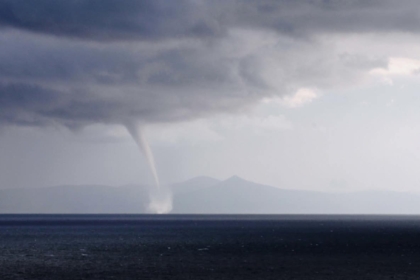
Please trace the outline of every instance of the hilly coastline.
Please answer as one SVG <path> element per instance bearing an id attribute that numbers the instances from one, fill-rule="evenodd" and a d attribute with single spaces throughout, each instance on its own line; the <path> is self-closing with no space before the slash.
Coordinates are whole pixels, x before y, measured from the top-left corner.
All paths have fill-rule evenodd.
<path id="1" fill-rule="evenodd" d="M 222 181 L 209 177 L 200 177 L 167 186 L 172 193 L 173 205 L 172 214 L 420 214 L 420 196 L 409 193 L 377 191 L 371 191 L 347 193 L 333 193 L 283 189 L 251 182 L 235 176 Z M 145 185 L 131 185 L 116 187 L 92 185 L 84 186 L 61 186 L 33 189 L 8 189 L 0 190 L 0 213 L 7 214 L 17 213 L 64 214 L 113 214 L 142 214 L 148 213 L 149 193 L 149 187 Z"/>

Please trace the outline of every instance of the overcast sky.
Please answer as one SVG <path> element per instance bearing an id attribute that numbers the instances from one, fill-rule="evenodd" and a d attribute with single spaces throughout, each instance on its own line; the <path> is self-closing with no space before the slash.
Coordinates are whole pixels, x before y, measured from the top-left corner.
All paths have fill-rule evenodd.
<path id="1" fill-rule="evenodd" d="M 154 182 L 145 160 L 124 125 L 133 122 L 140 125 L 153 151 L 160 180 L 165 184 L 203 175 L 223 179 L 236 175 L 252 181 L 284 188 L 335 191 L 374 189 L 420 191 L 420 14 L 418 1 L 293 1 L 181 0 L 177 1 L 95 0 L 86 1 L 26 0 L 0 0 L 0 188 L 24 188 L 71 184 L 94 184 L 117 185 Z"/>

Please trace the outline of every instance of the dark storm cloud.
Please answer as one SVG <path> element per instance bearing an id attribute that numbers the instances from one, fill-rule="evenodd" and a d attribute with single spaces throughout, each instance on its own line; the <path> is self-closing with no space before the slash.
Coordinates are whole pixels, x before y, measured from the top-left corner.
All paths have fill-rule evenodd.
<path id="1" fill-rule="evenodd" d="M 257 101 L 259 96 L 239 89 L 238 80 L 233 73 L 231 62 L 224 60 L 222 55 L 201 43 L 197 45 L 185 45 L 174 47 L 158 45 L 137 45 L 131 46 L 86 44 L 82 42 L 40 38 L 34 35 L 6 33 L 0 35 L 0 48 L 4 50 L 0 55 L 0 97 L 0 123 L 7 124 L 45 125 L 56 122 L 69 126 L 85 125 L 94 122 L 119 123 L 132 119 L 148 122 L 158 122 L 173 121 L 206 115 L 215 112 L 231 111 L 244 106 L 251 101 Z"/>
<path id="2" fill-rule="evenodd" d="M 181 0 L 177 1 L 153 0 L 146 1 L 130 0 L 119 1 L 115 0 L 91 0 L 87 1 L 73 0 L 65 1 L 43 0 L 37 1 L 15 0 L 2 0 L 0 4 L 0 24 L 5 27 L 10 27 L 60 36 L 65 36 L 83 38 L 91 40 L 108 40 L 147 39 L 154 40 L 181 36 L 192 36 L 197 37 L 216 36 L 222 32 L 216 10 L 210 7 L 214 5 L 209 2 L 200 3 L 195 1 Z"/>
<path id="3" fill-rule="evenodd" d="M 86 94 L 76 93 L 69 95 L 68 93 L 33 85 L 14 83 L 0 83 L 0 122 L 4 124 L 35 125 L 49 125 L 54 124 L 54 121 L 63 123 L 69 127 L 76 126 L 81 122 L 88 121 L 103 121 L 107 119 L 109 114 L 108 111 L 111 106 L 115 106 L 115 103 L 110 104 L 102 100 L 91 100 L 85 99 Z M 78 98 L 74 98 L 76 94 L 82 95 Z"/>
<path id="4" fill-rule="evenodd" d="M 351 0 L 347 1 L 339 0 L 311 0 L 301 1 L 285 0 L 281 1 L 269 0 L 261 1 L 239 1 L 234 5 L 236 11 L 239 11 L 235 22 L 239 25 L 243 26 L 269 28 L 285 34 L 310 36 L 314 32 L 363 32 L 414 31 L 416 32 L 420 30 L 419 24 L 420 20 L 417 12 L 418 2 L 409 0 L 405 1 L 379 0 Z M 241 9 L 236 9 L 237 4 Z"/>
<path id="5" fill-rule="evenodd" d="M 153 40 L 184 37 L 195 37 L 199 38 L 221 36 L 230 28 L 240 27 L 257 28 L 268 28 L 282 33 L 299 34 L 309 34 L 313 32 L 361 32 L 398 30 L 411 31 L 418 31 L 420 27 L 416 1 L 364 0 L 308 0 L 304 1 L 286 0 L 281 1 L 273 0 L 252 1 L 220 0 L 211 1 L 191 0 L 180 0 L 176 1 L 166 0 L 70 0 L 66 1 L 44 0 L 33 1 L 21 0 L 1 0 L 0 5 L 0 25 L 34 32 L 95 40 Z"/>
<path id="6" fill-rule="evenodd" d="M 372 68 L 386 65 L 386 59 L 379 57 L 338 53 L 327 43 L 316 39 L 319 34 L 357 32 L 417 31 L 419 27 L 417 14 L 413 13 L 416 3 L 407 1 L 404 6 L 392 1 L 203 1 L 196 0 L 164 1 L 138 1 L 82 0 L 64 1 L 42 0 L 36 1 L 0 0 L 0 123 L 4 125 L 47 125 L 57 123 L 73 127 L 99 122 L 106 123 L 122 123 L 134 119 L 145 122 L 167 122 L 200 117 L 219 112 L 236 112 L 248 107 L 265 97 L 289 94 L 302 87 L 326 88 L 351 83 Z"/>

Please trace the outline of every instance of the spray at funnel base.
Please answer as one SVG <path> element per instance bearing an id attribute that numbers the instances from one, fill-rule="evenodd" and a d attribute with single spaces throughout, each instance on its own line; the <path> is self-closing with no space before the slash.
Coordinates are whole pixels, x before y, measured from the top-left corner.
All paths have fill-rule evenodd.
<path id="1" fill-rule="evenodd" d="M 161 214 L 170 212 L 172 209 L 172 197 L 170 192 L 168 189 L 160 187 L 159 179 L 152 151 L 141 130 L 140 126 L 133 123 L 126 123 L 125 126 L 127 130 L 130 134 L 147 160 L 148 165 L 152 173 L 155 183 L 155 187 L 149 191 L 150 199 L 148 210 L 153 213 Z"/>
<path id="2" fill-rule="evenodd" d="M 162 188 L 157 188 L 150 190 L 149 195 L 150 193 L 150 201 L 148 207 L 148 211 L 152 213 L 162 214 L 169 213 L 172 209 L 172 197 L 171 193 L 168 189 L 164 188 L 160 187 Z"/>

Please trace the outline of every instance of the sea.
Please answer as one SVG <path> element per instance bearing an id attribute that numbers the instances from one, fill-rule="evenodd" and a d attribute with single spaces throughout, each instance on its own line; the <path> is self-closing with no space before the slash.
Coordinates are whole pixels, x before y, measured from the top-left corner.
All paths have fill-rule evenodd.
<path id="1" fill-rule="evenodd" d="M 420 279 L 420 216 L 412 216 L 270 215 L 0 215 L 0 279 L 195 279 L 324 279 Z"/>

